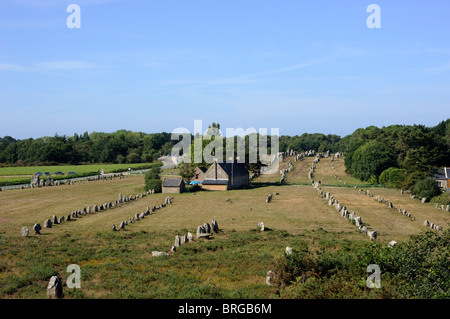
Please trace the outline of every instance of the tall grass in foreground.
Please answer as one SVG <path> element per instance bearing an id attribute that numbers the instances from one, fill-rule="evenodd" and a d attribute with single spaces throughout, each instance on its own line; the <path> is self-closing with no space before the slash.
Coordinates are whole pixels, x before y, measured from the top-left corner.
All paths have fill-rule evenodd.
<path id="1" fill-rule="evenodd" d="M 339 233 L 326 232 L 322 228 L 296 235 L 275 229 L 264 232 L 254 229 L 246 231 L 231 230 L 217 234 L 211 240 L 198 240 L 181 246 L 176 253 L 168 257 L 151 257 L 151 250 L 166 250 L 172 243 L 175 234 L 185 231 L 180 230 L 169 233 L 152 233 L 144 231 L 94 232 L 75 237 L 67 231 L 55 241 L 44 236 L 20 239 L 1 235 L 2 248 L 0 252 L 0 298 L 45 298 L 45 289 L 51 275 L 59 274 L 64 283 L 69 274 L 65 272 L 67 265 L 74 263 L 81 267 L 81 289 L 69 289 L 64 285 L 65 298 L 181 298 L 185 299 L 196 298 L 367 298 L 449 298 L 450 280 L 449 248 L 450 231 L 440 234 L 429 232 L 389 248 L 379 243 L 349 241 Z M 369 289 L 366 285 L 366 269 L 369 264 L 378 264 L 381 269 L 381 289 Z M 275 287 L 266 285 L 265 278 L 268 270 L 272 270 L 277 274 Z M 286 245 L 294 248 L 293 255 L 284 255 Z"/>

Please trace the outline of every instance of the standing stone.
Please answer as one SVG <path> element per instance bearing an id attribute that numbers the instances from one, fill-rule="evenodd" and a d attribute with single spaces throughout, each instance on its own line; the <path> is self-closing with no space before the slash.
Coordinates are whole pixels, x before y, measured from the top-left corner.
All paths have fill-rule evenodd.
<path id="1" fill-rule="evenodd" d="M 117 230 L 114 223 L 113 225 L 112 223 L 112 230 L 115 231 Z"/>
<path id="2" fill-rule="evenodd" d="M 47 287 L 47 297 L 53 299 L 59 299 L 63 297 L 62 283 L 61 279 L 57 276 L 52 276 Z"/>
<path id="3" fill-rule="evenodd" d="M 292 250 L 293 252 L 292 247 L 288 247 L 290 246 L 286 247 L 286 255 L 292 255 Z"/>
<path id="4" fill-rule="evenodd" d="M 122 195 L 120 192 L 118 199 L 118 202 L 121 203 L 122 203 L 123 200 Z"/>
<path id="5" fill-rule="evenodd" d="M 356 219 L 356 215 L 355 212 L 351 212 L 353 213 L 349 214 L 349 217 L 347 217 L 351 220 L 349 221 L 352 221 Z"/>
<path id="6" fill-rule="evenodd" d="M 258 222 L 258 227 L 260 227 L 260 231 L 264 231 L 265 229 L 265 227 L 264 222 L 260 222 L 259 224 Z"/>
<path id="7" fill-rule="evenodd" d="M 122 221 L 119 226 L 119 229 L 125 229 L 125 223 L 126 222 Z"/>
<path id="8" fill-rule="evenodd" d="M 362 221 L 360 216 L 359 216 L 355 218 L 355 224 L 358 228 L 359 227 L 362 225 Z"/>
<path id="9" fill-rule="evenodd" d="M 270 269 L 267 273 L 266 280 L 266 284 L 270 286 L 273 284 L 275 277 L 275 275 L 273 271 L 271 270 Z"/>
<path id="10" fill-rule="evenodd" d="M 54 214 L 52 218 L 52 223 L 54 224 L 58 224 L 58 220 L 56 216 Z"/>
<path id="11" fill-rule="evenodd" d="M 169 256 L 169 254 L 165 252 L 156 251 L 152 251 L 152 256 L 154 257 L 165 256 Z"/>
<path id="12" fill-rule="evenodd" d="M 52 228 L 52 221 L 49 219 L 47 219 L 44 223 L 44 227 L 47 228 Z"/>
<path id="13" fill-rule="evenodd" d="M 181 241 L 179 235 L 176 235 L 174 245 L 176 247 L 180 247 L 181 245 Z"/>
<path id="14" fill-rule="evenodd" d="M 377 236 L 377 232 L 375 231 L 368 231 L 367 233 L 369 238 L 372 240 L 375 240 Z"/>
<path id="15" fill-rule="evenodd" d="M 193 234 L 189 232 L 188 231 L 187 238 L 190 242 L 191 241 L 193 240 Z"/>
<path id="16" fill-rule="evenodd" d="M 40 179 L 39 175 L 35 173 L 35 174 L 32 175 L 31 180 L 31 187 L 34 188 L 35 186 L 38 187 L 40 183 Z M 1 187 L 0 189 L 1 191 Z"/>
<path id="17" fill-rule="evenodd" d="M 205 223 L 203 226 L 205 230 L 206 233 L 211 233 L 211 227 L 209 223 Z"/>
<path id="18" fill-rule="evenodd" d="M 428 198 L 422 198 L 421 201 L 423 203 L 425 203 L 427 199 Z"/>
<path id="19" fill-rule="evenodd" d="M 144 219 L 145 215 L 145 213 L 143 212 L 139 215 L 140 219 Z"/>
<path id="20" fill-rule="evenodd" d="M 29 231 L 28 227 L 24 226 L 23 228 L 22 226 L 21 232 L 21 236 L 24 237 L 28 237 L 29 233 Z"/>
<path id="21" fill-rule="evenodd" d="M 392 248 L 393 247 L 398 243 L 395 241 L 391 241 L 390 243 L 389 241 L 388 247 Z"/>
<path id="22" fill-rule="evenodd" d="M 219 231 L 219 227 L 217 221 L 214 219 L 213 219 L 211 224 L 212 226 L 213 231 L 217 233 Z"/>
<path id="23" fill-rule="evenodd" d="M 41 225 L 38 223 L 36 223 L 33 227 L 33 229 L 35 233 L 36 234 L 40 234 L 40 230 L 42 229 Z"/>
<path id="24" fill-rule="evenodd" d="M 45 186 L 51 186 L 52 184 L 52 180 L 50 175 L 47 175 L 47 178 L 45 182 Z"/>
<path id="25" fill-rule="evenodd" d="M 181 238 L 181 244 L 188 243 L 188 239 L 186 235 L 183 235 Z"/>
<path id="26" fill-rule="evenodd" d="M 206 233 L 205 228 L 202 226 L 198 226 L 197 231 L 197 238 L 201 237 L 201 235 Z"/>
<path id="27" fill-rule="evenodd" d="M 71 220 L 71 216 L 69 213 L 66 217 L 66 220 L 69 221 Z"/>
<path id="28" fill-rule="evenodd" d="M 60 224 L 64 221 L 64 216 L 61 216 L 58 221 L 59 225 Z"/>

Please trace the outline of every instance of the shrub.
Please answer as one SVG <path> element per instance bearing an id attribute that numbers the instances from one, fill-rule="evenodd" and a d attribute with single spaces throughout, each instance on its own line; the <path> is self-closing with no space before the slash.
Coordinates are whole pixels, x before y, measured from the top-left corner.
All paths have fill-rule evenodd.
<path id="1" fill-rule="evenodd" d="M 423 180 L 418 181 L 414 186 L 412 190 L 412 193 L 420 198 L 431 198 L 435 196 L 437 196 L 441 194 L 441 190 L 438 184 L 433 178 L 429 177 L 428 177 Z"/>
<path id="2" fill-rule="evenodd" d="M 151 189 L 153 189 L 155 193 L 161 193 L 162 191 L 162 183 L 159 173 L 160 175 L 160 167 L 159 166 L 155 167 L 154 167 L 148 171 L 145 175 L 145 190 L 148 191 Z"/>
<path id="3" fill-rule="evenodd" d="M 430 202 L 435 203 L 446 205 L 450 205 L 450 192 L 445 192 L 441 194 L 441 195 L 433 197 L 430 201 Z"/>
<path id="4" fill-rule="evenodd" d="M 185 190 L 187 192 L 193 192 L 202 191 L 203 189 L 200 185 L 196 184 L 188 186 L 187 186 Z"/>
<path id="5" fill-rule="evenodd" d="M 398 188 L 402 188 L 405 182 L 407 175 L 406 171 L 407 170 L 394 167 L 390 167 L 382 172 L 380 175 L 379 180 L 380 184 L 390 187 Z"/>
<path id="6" fill-rule="evenodd" d="M 369 298 L 377 297 L 386 298 L 416 298 L 423 299 L 440 298 L 444 299 L 450 297 L 450 257 L 449 252 L 450 230 L 439 233 L 430 231 L 420 235 L 411 236 L 410 240 L 399 244 L 392 248 L 380 243 L 363 243 L 329 251 L 318 251 L 315 259 L 307 251 L 285 256 L 277 261 L 275 271 L 277 283 L 282 298 Z M 366 269 L 369 264 L 378 264 L 381 270 L 382 289 L 368 289 L 366 285 L 367 274 Z"/>

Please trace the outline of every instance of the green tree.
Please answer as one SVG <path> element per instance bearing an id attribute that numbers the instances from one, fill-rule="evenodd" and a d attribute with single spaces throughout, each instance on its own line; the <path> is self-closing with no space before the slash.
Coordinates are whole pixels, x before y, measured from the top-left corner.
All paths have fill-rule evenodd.
<path id="1" fill-rule="evenodd" d="M 145 175 L 145 187 L 144 187 L 146 191 L 152 190 L 156 193 L 161 193 L 162 189 L 162 182 L 160 176 L 160 167 L 158 166 L 154 167 L 148 171 Z"/>
<path id="2" fill-rule="evenodd" d="M 364 181 L 368 181 L 373 176 L 377 177 L 386 169 L 392 166 L 396 166 L 395 155 L 391 148 L 376 141 L 370 141 L 359 147 L 355 152 L 352 159 L 351 171 L 354 176 Z"/>
<path id="3" fill-rule="evenodd" d="M 183 162 L 178 166 L 179 168 L 180 176 L 184 179 L 182 180 L 188 181 L 194 176 L 195 172 L 195 167 L 193 164 L 189 163 L 185 163 Z"/>

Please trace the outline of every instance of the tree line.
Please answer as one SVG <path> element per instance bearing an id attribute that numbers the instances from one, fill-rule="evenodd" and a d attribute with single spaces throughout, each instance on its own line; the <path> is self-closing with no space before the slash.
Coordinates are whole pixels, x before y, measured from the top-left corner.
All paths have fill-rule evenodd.
<path id="1" fill-rule="evenodd" d="M 353 133 L 342 138 L 337 135 L 316 133 L 291 136 L 284 135 L 279 137 L 279 151 L 294 150 L 300 152 L 312 149 L 321 152 L 343 152 L 345 156 L 345 166 L 348 173 L 357 178 L 374 184 L 379 183 L 394 187 L 411 188 L 419 181 L 431 175 L 437 167 L 450 166 L 450 118 L 432 127 L 421 125 L 393 125 L 380 128 L 373 126 L 357 129 Z M 171 140 L 171 133 L 146 133 L 121 130 L 112 133 L 86 132 L 80 135 L 44 137 L 32 139 L 17 140 L 8 136 L 0 139 L 0 163 L 20 165 L 45 164 L 112 163 L 127 163 L 152 162 L 162 155 L 168 155 L 179 140 Z M 247 159 L 254 150 L 248 148 L 250 136 L 240 137 L 235 136 L 235 155 L 238 143 L 245 143 L 245 155 Z M 226 138 L 218 148 L 223 148 L 222 157 L 226 161 Z M 202 150 L 207 150 L 208 145 L 215 139 L 203 139 Z M 248 168 L 253 171 L 258 171 L 262 163 L 258 162 Z M 220 129 L 220 123 L 213 123 L 207 130 Z M 267 154 L 271 154 L 271 136 L 267 136 L 268 140 L 268 150 Z M 194 136 L 191 136 L 193 149 Z"/>
<path id="2" fill-rule="evenodd" d="M 25 165 L 44 165 L 67 164 L 94 163 L 147 163 L 152 162 L 162 155 L 169 154 L 175 142 L 171 140 L 171 134 L 163 132 L 150 134 L 139 132 L 135 132 L 124 130 L 120 130 L 113 133 L 104 133 L 98 132 L 78 134 L 69 137 L 57 135 L 50 137 L 33 138 L 17 140 L 9 136 L 0 138 L 0 163 L 6 164 Z"/>

